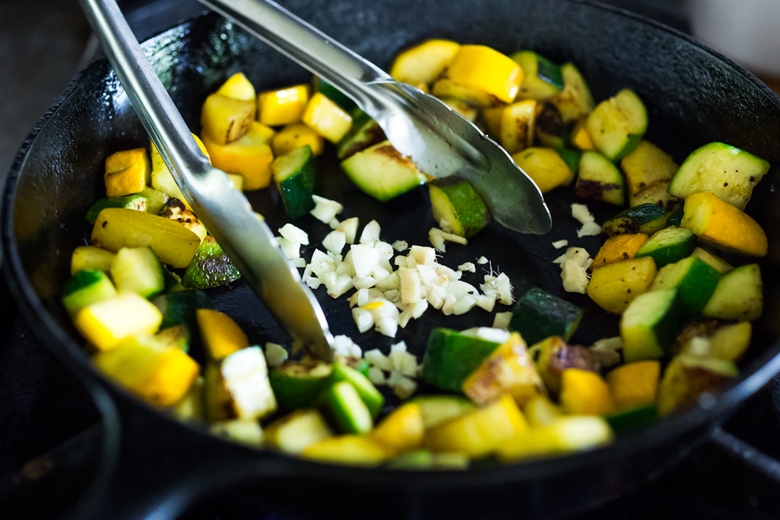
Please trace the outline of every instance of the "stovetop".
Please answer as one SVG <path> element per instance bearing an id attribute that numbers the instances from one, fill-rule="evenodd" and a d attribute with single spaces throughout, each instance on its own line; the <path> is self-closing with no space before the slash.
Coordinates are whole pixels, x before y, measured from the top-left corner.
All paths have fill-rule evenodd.
<path id="1" fill-rule="evenodd" d="M 61 518 L 83 497 L 96 470 L 100 438 L 100 415 L 82 383 L 36 339 L 32 330 L 15 312 L 15 307 L 2 280 L 0 287 L 0 359 L 0 519 Z M 776 378 L 747 401 L 722 426 L 689 453 L 681 462 L 655 479 L 594 510 L 575 515 L 574 520 L 634 520 L 745 519 L 766 520 L 780 518 L 780 397 L 780 378 Z M 182 19 L 188 10 L 198 9 L 196 2 L 141 0 L 119 2 L 130 7 L 131 22 L 147 36 L 166 26 L 171 17 Z M 251 519 L 287 518 L 256 505 L 238 504 L 227 497 L 218 495 L 195 503 L 181 516 L 182 520 Z M 687 25 L 677 0 L 609 0 L 608 3 L 635 10 L 683 30 Z"/>

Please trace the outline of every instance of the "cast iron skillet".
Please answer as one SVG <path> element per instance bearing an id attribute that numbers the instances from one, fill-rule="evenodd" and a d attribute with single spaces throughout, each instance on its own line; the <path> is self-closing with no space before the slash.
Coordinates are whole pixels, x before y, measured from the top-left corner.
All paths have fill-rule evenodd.
<path id="1" fill-rule="evenodd" d="M 762 182 L 748 208 L 770 234 L 770 253 L 762 262 L 767 307 L 739 379 L 715 399 L 706 395 L 695 409 L 618 440 L 610 447 L 563 458 L 496 467 L 485 463 L 463 472 L 414 473 L 322 465 L 244 448 L 207 435 L 198 428 L 178 423 L 134 398 L 94 371 L 59 302 L 72 248 L 85 242 L 89 230 L 82 217 L 90 203 L 102 195 L 102 161 L 111 152 L 148 143 L 121 87 L 104 60 L 98 60 L 80 74 L 49 113 L 38 124 L 18 156 L 4 191 L 2 233 L 8 280 L 24 313 L 44 342 L 85 382 L 105 416 L 104 458 L 91 495 L 75 514 L 100 518 L 173 517 L 195 498 L 219 491 L 275 509 L 317 516 L 510 516 L 539 517 L 559 516 L 600 503 L 660 472 L 676 460 L 780 369 L 778 278 L 771 276 L 779 258 L 777 165 Z M 648 138 L 681 160 L 698 145 L 721 139 L 780 165 L 780 100 L 750 74 L 682 34 L 629 14 L 579 1 L 512 1 L 466 2 L 393 0 L 377 3 L 337 0 L 324 4 L 301 1 L 283 2 L 291 10 L 385 68 L 396 51 L 432 36 L 486 44 L 508 53 L 521 48 L 533 48 L 557 62 L 573 60 L 589 80 L 595 97 L 602 100 L 624 86 L 634 88 L 648 104 L 651 122 Z M 234 71 L 244 71 L 260 90 L 310 80 L 309 74 L 215 15 L 207 15 L 168 31 L 146 44 L 153 63 L 193 130 L 198 131 L 198 111 L 205 96 Z M 555 230 L 545 237 L 521 236 L 494 226 L 474 239 L 468 248 L 451 247 L 443 259 L 451 267 L 483 255 L 513 279 L 517 294 L 536 284 L 587 308 L 587 317 L 574 339 L 584 344 L 616 332 L 616 320 L 595 311 L 585 298 L 562 293 L 552 242 L 564 237 L 595 252 L 599 238 L 576 239 L 577 224 L 569 216 L 570 194 L 548 196 Z M 385 240 L 403 238 L 424 245 L 431 220 L 424 189 L 380 205 L 361 194 L 325 159 L 320 193 L 346 203 L 345 215 L 379 219 Z M 214 306 L 235 316 L 254 342 L 285 341 L 284 335 L 243 283 L 210 292 Z M 491 323 L 488 315 L 475 312 L 464 319 L 435 318 L 411 325 L 400 337 L 419 355 L 427 333 L 433 325 L 461 327 Z M 356 335 L 344 302 L 321 297 L 334 332 Z M 276 227 L 285 221 L 274 191 L 252 193 L 251 201 Z M 389 347 L 390 341 L 369 333 L 356 339 L 364 348 Z M 327 229 L 308 218 L 298 223 L 321 237 Z M 591 205 L 600 222 L 615 210 Z"/>

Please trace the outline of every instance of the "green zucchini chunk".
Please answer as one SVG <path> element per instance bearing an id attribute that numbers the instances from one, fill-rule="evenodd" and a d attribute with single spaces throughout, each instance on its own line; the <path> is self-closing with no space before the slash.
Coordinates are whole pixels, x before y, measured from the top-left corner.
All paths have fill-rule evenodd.
<path id="1" fill-rule="evenodd" d="M 572 124 L 588 116 L 593 110 L 595 105 L 594 100 L 587 82 L 577 67 L 572 62 L 568 62 L 561 65 L 560 69 L 564 84 L 563 89 L 557 94 L 550 98 L 550 101 L 557 106 L 560 114 L 564 122 L 568 125 Z"/>
<path id="2" fill-rule="evenodd" d="M 353 155 L 341 162 L 341 167 L 347 175 L 362 191 L 380 201 L 384 202 L 407 192 L 425 183 L 426 177 L 409 158 L 402 155 L 386 140 L 353 154 Z"/>
<path id="3" fill-rule="evenodd" d="M 373 421 L 371 413 L 354 386 L 347 381 L 339 381 L 326 388 L 318 398 L 319 406 L 322 410 L 324 416 L 329 419 L 340 432 L 345 433 L 364 434 L 369 432 L 373 427 Z"/>
<path id="4" fill-rule="evenodd" d="M 464 397 L 455 395 L 425 395 L 413 398 L 409 402 L 419 406 L 423 420 L 424 428 L 428 429 L 476 409 L 476 406 L 474 402 Z"/>
<path id="5" fill-rule="evenodd" d="M 310 145 L 304 145 L 275 158 L 271 164 L 274 180 L 282 199 L 288 217 L 295 219 L 306 215 L 315 207 L 313 196 L 316 180 L 316 171 L 313 153 Z"/>
<path id="6" fill-rule="evenodd" d="M 163 291 L 165 287 L 165 281 L 164 270 L 160 261 L 152 248 L 148 246 L 140 247 L 124 247 L 119 250 L 112 261 L 110 269 L 111 277 L 118 291 L 132 291 L 144 297 L 149 298 Z"/>
<path id="7" fill-rule="evenodd" d="M 702 310 L 715 290 L 720 276 L 719 272 L 700 258 L 692 256 L 683 259 L 660 268 L 650 288 L 651 291 L 672 288 L 677 289 L 678 297 L 682 312 L 687 317 L 695 317 L 701 315 Z"/>
<path id="8" fill-rule="evenodd" d="M 632 151 L 642 139 L 648 127 L 648 117 L 646 108 L 640 97 L 632 89 L 623 89 L 614 96 L 598 104 L 588 117 L 585 125 L 588 133 L 597 149 L 612 161 L 617 161 Z"/>
<path id="9" fill-rule="evenodd" d="M 79 271 L 73 274 L 68 281 L 64 289 L 63 304 L 70 315 L 74 315 L 80 310 L 90 304 L 107 299 L 115 295 L 117 291 L 114 285 L 108 276 L 103 271 L 86 269 Z"/>
<path id="10" fill-rule="evenodd" d="M 424 381 L 440 389 L 456 392 L 460 392 L 464 380 L 480 365 L 483 360 L 499 346 L 498 342 L 482 338 L 474 333 L 468 333 L 446 328 L 434 328 L 429 335 L 423 360 L 422 377 Z"/>
<path id="11" fill-rule="evenodd" d="M 511 58 L 520 65 L 523 70 L 523 81 L 518 94 L 519 99 L 546 99 L 560 92 L 564 86 L 564 82 L 560 68 L 548 59 L 533 51 L 523 50 L 512 54 Z"/>
<path id="12" fill-rule="evenodd" d="M 428 183 L 430 200 L 434 219 L 442 228 L 451 230 L 455 234 L 467 238 L 474 236 L 486 226 L 490 219 L 488 210 L 481 197 L 466 180 L 455 176 L 451 176 Z"/>
<path id="13" fill-rule="evenodd" d="M 347 158 L 360 151 L 365 149 L 386 139 L 385 135 L 378 123 L 365 113 L 356 108 L 351 114 L 353 123 L 349 130 L 337 145 L 336 149 L 337 157 L 342 160 Z"/>
<path id="14" fill-rule="evenodd" d="M 659 414 L 656 404 L 643 404 L 619 410 L 606 415 L 605 419 L 616 434 L 623 434 L 635 431 L 643 428 L 658 420 Z"/>
<path id="15" fill-rule="evenodd" d="M 599 152 L 591 151 L 586 151 L 582 153 L 578 167 L 578 174 L 575 186 L 575 192 L 579 197 L 591 200 L 599 201 L 621 206 L 625 203 L 625 193 L 623 177 L 620 171 L 612 162 Z"/>
<path id="16" fill-rule="evenodd" d="M 626 363 L 650 359 L 658 359 L 664 356 L 680 330 L 681 324 L 681 314 L 677 289 L 666 289 L 647 292 L 637 297 L 631 302 L 622 315 L 620 323 L 620 333 L 623 344 L 623 356 Z"/>
<path id="17" fill-rule="evenodd" d="M 740 209 L 744 210 L 751 197 L 753 189 L 768 171 L 770 166 L 767 161 L 739 148 L 720 142 L 713 142 L 700 147 L 689 155 L 681 165 L 668 187 L 669 193 L 682 198 L 693 193 L 704 191 L 710 193 Z"/>
<path id="18" fill-rule="evenodd" d="M 141 194 L 133 194 L 123 196 L 106 198 L 100 199 L 93 203 L 87 211 L 85 218 L 90 224 L 94 224 L 97 219 L 97 215 L 105 208 L 118 208 L 131 209 L 141 211 L 147 211 L 148 207 L 148 198 Z"/>
<path id="19" fill-rule="evenodd" d="M 583 309 L 563 299 L 553 295 L 537 287 L 533 287 L 519 298 L 513 310 L 509 326 L 510 330 L 519 332 L 528 345 L 532 345 L 551 336 L 560 336 L 567 342 L 576 330 L 583 316 Z"/>
<path id="20" fill-rule="evenodd" d="M 721 275 L 717 285 L 712 295 L 702 310 L 702 314 L 707 317 L 731 320 L 750 321 L 756 320 L 761 316 L 763 308 L 763 284 L 759 264 L 753 263 L 737 267 L 730 271 Z"/>
<path id="21" fill-rule="evenodd" d="M 163 318 L 160 329 L 181 325 L 185 325 L 192 331 L 199 331 L 196 316 L 197 308 L 211 308 L 210 300 L 203 290 L 180 290 L 166 293 L 155 297 L 152 301 L 163 314 Z"/>
<path id="22" fill-rule="evenodd" d="M 269 370 L 269 381 L 276 397 L 280 409 L 289 411 L 300 408 L 307 408 L 313 406 L 321 392 L 328 386 L 331 381 L 330 377 L 333 369 L 332 364 L 320 362 L 309 362 L 289 361 Z"/>
<path id="23" fill-rule="evenodd" d="M 371 417 L 376 417 L 384 404 L 384 397 L 381 393 L 366 376 L 357 370 L 345 364 L 338 362 L 334 362 L 330 378 L 330 383 L 346 382 L 353 386 L 360 398 L 365 404 L 369 412 Z"/>
<path id="24" fill-rule="evenodd" d="M 646 203 L 628 209 L 619 213 L 614 217 L 606 221 L 602 226 L 602 231 L 608 236 L 623 234 L 644 233 L 650 235 L 665 226 L 667 215 L 663 208 L 657 205 L 650 203 Z"/>
<path id="25" fill-rule="evenodd" d="M 689 229 L 680 227 L 671 226 L 660 230 L 653 234 L 637 252 L 635 257 L 649 256 L 653 258 L 658 269 L 668 264 L 676 262 L 688 256 L 693 250 L 696 244 L 696 237 Z"/>
<path id="26" fill-rule="evenodd" d="M 201 243 L 182 276 L 182 285 L 188 289 L 206 289 L 228 284 L 240 278 L 241 274 L 213 237 L 209 234 Z"/>

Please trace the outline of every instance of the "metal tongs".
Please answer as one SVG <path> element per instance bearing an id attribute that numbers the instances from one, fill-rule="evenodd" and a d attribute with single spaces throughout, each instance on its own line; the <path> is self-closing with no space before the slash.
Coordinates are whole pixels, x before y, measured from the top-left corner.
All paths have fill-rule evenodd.
<path id="1" fill-rule="evenodd" d="M 313 294 L 301 280 L 297 270 L 283 254 L 272 232 L 261 216 L 254 212 L 245 196 L 233 187 L 225 172 L 212 167 L 191 136 L 191 132 L 149 62 L 114 0 L 79 0 L 83 10 L 147 132 L 171 171 L 184 196 L 207 228 L 238 268 L 250 286 L 291 335 L 294 347 L 300 346 L 315 357 L 328 361 L 333 357 L 332 344 L 333 338 L 323 311 Z"/>
<path id="2" fill-rule="evenodd" d="M 394 147 L 415 162 L 422 171 L 434 177 L 444 177 L 455 174 L 467 179 L 484 200 L 493 218 L 505 227 L 522 233 L 541 234 L 549 232 L 552 224 L 550 213 L 536 184 L 517 166 L 508 153 L 473 124 L 452 110 L 439 100 L 407 84 L 395 81 L 386 72 L 270 0 L 198 0 L 231 20 L 348 95 L 361 109 L 376 121 Z"/>

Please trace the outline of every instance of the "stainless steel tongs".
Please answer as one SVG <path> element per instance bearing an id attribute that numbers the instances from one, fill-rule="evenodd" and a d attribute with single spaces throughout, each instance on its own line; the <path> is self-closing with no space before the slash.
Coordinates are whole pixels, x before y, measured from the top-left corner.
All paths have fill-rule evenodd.
<path id="1" fill-rule="evenodd" d="M 545 234 L 551 229 L 550 213 L 536 184 L 516 165 L 507 152 L 471 123 L 437 99 L 409 85 L 395 81 L 381 69 L 270 0 L 198 0 L 235 22 L 273 47 L 345 93 L 365 112 L 377 122 L 395 148 L 410 158 L 427 174 L 438 178 L 456 174 L 467 179 L 484 200 L 495 220 L 510 229 L 524 233 Z"/>
<path id="2" fill-rule="evenodd" d="M 211 233 L 236 265 L 250 286 L 291 335 L 295 345 L 301 346 L 313 355 L 324 360 L 332 360 L 332 338 L 325 315 L 313 294 L 301 280 L 297 270 L 283 255 L 272 232 L 259 215 L 253 211 L 244 195 L 235 189 L 224 172 L 211 166 L 191 136 L 190 131 L 150 64 L 114 0 L 80 0 L 81 6 L 146 130 L 173 174 L 184 196 Z"/>

